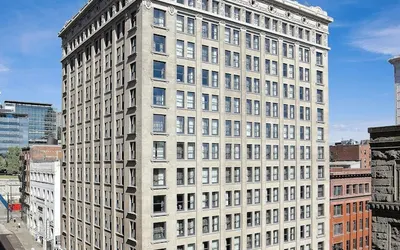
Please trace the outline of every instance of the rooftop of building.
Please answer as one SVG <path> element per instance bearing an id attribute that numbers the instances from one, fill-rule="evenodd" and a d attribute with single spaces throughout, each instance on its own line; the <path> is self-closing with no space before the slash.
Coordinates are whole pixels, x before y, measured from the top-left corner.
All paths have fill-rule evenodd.
<path id="1" fill-rule="evenodd" d="M 400 135 L 400 125 L 394 125 L 392 126 L 373 127 L 367 129 L 370 135 L 370 141 L 371 145 L 375 146 L 378 144 L 388 144 L 385 146 L 389 147 L 390 145 L 394 147 L 399 147 Z"/>
<path id="2" fill-rule="evenodd" d="M 368 128 L 368 132 L 371 134 L 372 133 L 378 133 L 395 132 L 399 132 L 400 130 L 400 125 L 392 125 L 390 126 L 373 127 Z"/>
<path id="3" fill-rule="evenodd" d="M 339 142 L 336 142 L 335 145 L 331 145 L 334 146 L 350 146 L 361 145 L 365 145 L 369 144 L 369 140 L 365 140 L 357 141 L 353 139 L 348 139 L 350 140 L 343 140 Z"/>
<path id="4" fill-rule="evenodd" d="M 259 0 L 265 4 L 281 4 L 293 9 L 293 11 L 300 12 L 305 15 L 313 15 L 326 22 L 329 23 L 333 22 L 333 18 L 327 15 L 328 13 L 318 6 L 309 6 L 305 5 L 293 0 Z M 58 34 L 60 38 L 64 32 L 69 29 L 74 22 L 79 19 L 81 15 L 92 8 L 97 0 L 88 0 L 84 5 L 71 19 L 67 20 L 62 28 Z"/>
<path id="5" fill-rule="evenodd" d="M 7 100 L 3 103 L 6 104 L 8 103 L 13 104 L 29 105 L 36 106 L 51 107 L 54 105 L 46 103 L 31 102 L 15 101 L 11 100 Z"/>
<path id="6" fill-rule="evenodd" d="M 330 174 L 333 175 L 350 175 L 367 174 L 371 174 L 371 169 L 367 168 L 361 168 L 361 162 L 359 161 L 339 161 L 335 162 L 330 162 Z"/>
<path id="7" fill-rule="evenodd" d="M 388 60 L 388 62 L 394 65 L 395 64 L 396 64 L 400 63 L 400 55 L 393 57 Z"/>

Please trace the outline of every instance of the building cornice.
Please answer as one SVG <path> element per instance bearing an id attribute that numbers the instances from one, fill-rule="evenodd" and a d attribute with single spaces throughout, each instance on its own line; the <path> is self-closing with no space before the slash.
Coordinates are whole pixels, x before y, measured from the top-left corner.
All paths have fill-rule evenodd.
<path id="1" fill-rule="evenodd" d="M 400 203 L 393 203 L 375 202 L 370 202 L 368 203 L 372 209 L 378 210 L 395 211 L 400 211 Z"/>
<path id="2" fill-rule="evenodd" d="M 341 179 L 358 178 L 368 178 L 372 176 L 371 173 L 347 173 L 343 172 L 345 173 L 331 173 L 330 176 L 331 179 Z"/>
<path id="3" fill-rule="evenodd" d="M 400 62 L 400 55 L 398 56 L 396 56 L 388 60 L 388 62 L 392 64 L 392 65 L 399 64 Z"/>
<path id="4" fill-rule="evenodd" d="M 306 6 L 297 2 L 293 0 L 259 0 L 259 1 L 268 5 L 278 6 L 295 12 L 298 12 L 303 15 L 317 20 L 326 24 L 333 22 L 333 18 L 329 16 L 326 11 L 322 10 L 322 8 L 318 6 Z M 69 30 L 73 23 L 79 19 L 89 10 L 89 12 L 98 0 L 89 0 L 71 19 L 67 21 L 57 35 L 60 37 Z M 135 0 L 125 0 L 125 4 L 128 5 Z M 243 0 L 235 0 L 231 1 L 240 3 L 244 1 Z M 245 0 L 245 1 L 250 2 L 257 0 Z"/>
<path id="5" fill-rule="evenodd" d="M 259 0 L 267 4 L 271 4 L 276 5 L 298 11 L 301 14 L 309 16 L 313 18 L 317 18 L 319 21 L 323 21 L 326 24 L 332 23 L 334 21 L 332 17 L 328 16 L 328 13 L 318 6 L 306 6 L 296 1 L 292 0 Z"/>
<path id="6" fill-rule="evenodd" d="M 67 31 L 70 27 L 73 22 L 80 18 L 80 16 L 88 10 L 92 6 L 93 6 L 95 1 L 98 1 L 96 0 L 88 0 L 88 2 L 70 19 L 66 21 L 66 22 L 60 31 L 59 30 L 58 36 L 61 37 L 63 33 Z"/>

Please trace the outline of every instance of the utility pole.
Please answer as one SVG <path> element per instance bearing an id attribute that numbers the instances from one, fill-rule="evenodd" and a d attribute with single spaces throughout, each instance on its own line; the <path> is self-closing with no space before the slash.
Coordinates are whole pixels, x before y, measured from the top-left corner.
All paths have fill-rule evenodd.
<path id="1" fill-rule="evenodd" d="M 7 211 L 7 223 L 9 223 L 10 209 L 9 208 L 10 196 L 9 198 L 10 194 L 8 192 L 7 194 L 7 206 L 8 204 Z"/>

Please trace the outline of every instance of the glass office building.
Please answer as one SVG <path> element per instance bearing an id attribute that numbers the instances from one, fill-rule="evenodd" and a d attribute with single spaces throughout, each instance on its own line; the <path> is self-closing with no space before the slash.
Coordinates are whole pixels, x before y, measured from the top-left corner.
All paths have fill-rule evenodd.
<path id="1" fill-rule="evenodd" d="M 51 104 L 36 103 L 28 102 L 9 101 L 5 101 L 5 107 L 16 114 L 24 114 L 28 115 L 29 120 L 29 124 L 28 135 L 29 144 L 37 144 L 46 143 L 49 137 L 56 138 L 56 113 L 54 109 Z"/>
<path id="2" fill-rule="evenodd" d="M 23 147 L 28 146 L 28 132 L 29 122 L 28 115 L 24 114 L 6 113 L 0 113 L 0 155 L 5 155 L 7 152 L 9 147 Z"/>

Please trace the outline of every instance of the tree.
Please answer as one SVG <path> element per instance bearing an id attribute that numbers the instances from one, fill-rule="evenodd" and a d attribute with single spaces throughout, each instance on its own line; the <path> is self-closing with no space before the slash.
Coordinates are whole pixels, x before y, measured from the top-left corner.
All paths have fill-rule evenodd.
<path id="1" fill-rule="evenodd" d="M 5 160 L 6 166 L 7 174 L 18 174 L 20 171 L 20 165 L 19 158 L 20 160 L 21 149 L 18 147 L 10 147 L 7 152 Z"/>
<path id="2" fill-rule="evenodd" d="M 5 174 L 7 173 L 6 162 L 5 158 L 1 155 L 0 156 L 0 174 Z"/>

